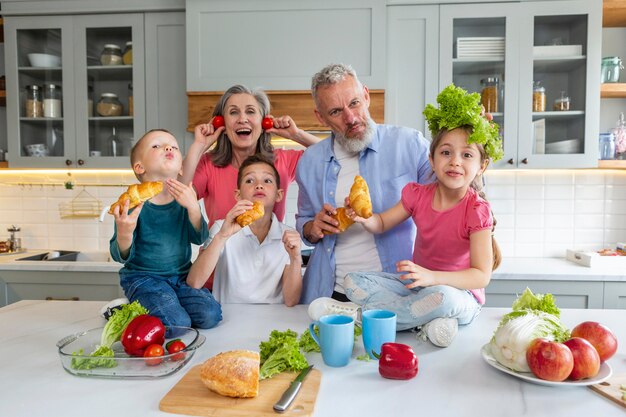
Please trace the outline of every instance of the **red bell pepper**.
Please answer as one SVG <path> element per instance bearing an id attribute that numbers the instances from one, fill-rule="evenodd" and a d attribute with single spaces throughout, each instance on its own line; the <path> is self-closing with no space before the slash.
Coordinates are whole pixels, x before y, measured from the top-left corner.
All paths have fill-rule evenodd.
<path id="1" fill-rule="evenodd" d="M 126 353 L 133 356 L 143 356 L 145 348 L 153 344 L 163 345 L 165 338 L 165 328 L 161 320 L 154 316 L 144 314 L 136 317 L 128 324 L 123 333 L 121 338 L 121 342 Z"/>
<path id="2" fill-rule="evenodd" d="M 379 359 L 379 374 L 385 378 L 406 380 L 416 376 L 418 372 L 418 359 L 411 347 L 405 344 L 397 343 L 384 343 L 381 348 L 381 353 Z"/>

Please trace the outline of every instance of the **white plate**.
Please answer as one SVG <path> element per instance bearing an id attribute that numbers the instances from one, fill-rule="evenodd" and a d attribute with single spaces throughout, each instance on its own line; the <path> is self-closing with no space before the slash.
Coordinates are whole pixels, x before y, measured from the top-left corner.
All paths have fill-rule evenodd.
<path id="1" fill-rule="evenodd" d="M 502 365 L 492 356 L 489 344 L 485 344 L 481 350 L 482 357 L 491 366 L 501 371 L 513 376 L 529 382 L 541 385 L 566 387 L 587 386 L 597 384 L 602 382 L 609 378 L 612 374 L 612 369 L 606 362 L 602 363 L 599 372 L 595 377 L 587 379 L 575 381 L 571 381 L 567 380 L 562 382 L 547 381 L 538 378 L 531 373 L 517 372 Z"/>

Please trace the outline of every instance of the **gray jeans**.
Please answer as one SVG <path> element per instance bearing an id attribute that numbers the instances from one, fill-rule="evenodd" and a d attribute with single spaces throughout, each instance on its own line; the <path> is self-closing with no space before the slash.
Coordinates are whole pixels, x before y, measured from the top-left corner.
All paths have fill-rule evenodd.
<path id="1" fill-rule="evenodd" d="M 443 317 L 458 319 L 459 326 L 471 323 L 481 310 L 481 306 L 471 292 L 444 285 L 407 289 L 404 285 L 413 281 L 401 279 L 402 275 L 382 272 L 357 272 L 347 274 L 344 283 L 346 295 L 351 301 L 361 306 L 363 310 L 382 309 L 393 311 L 397 314 L 397 331 L 406 330 L 421 326 L 436 318 Z"/>

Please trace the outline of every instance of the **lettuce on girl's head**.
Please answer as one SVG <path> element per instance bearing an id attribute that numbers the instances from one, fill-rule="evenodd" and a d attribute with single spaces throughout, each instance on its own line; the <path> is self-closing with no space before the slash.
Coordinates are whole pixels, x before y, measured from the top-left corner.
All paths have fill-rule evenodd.
<path id="1" fill-rule="evenodd" d="M 499 126 L 495 123 L 489 121 L 482 116 L 483 109 L 480 102 L 480 95 L 476 93 L 469 93 L 465 90 L 452 84 L 443 89 L 437 97 L 438 109 L 429 103 L 423 112 L 433 137 L 442 129 L 451 130 L 466 125 L 472 127 L 472 132 L 468 139 L 468 143 L 475 143 L 483 145 L 486 153 L 493 162 L 503 158 L 502 142 L 499 136 Z"/>

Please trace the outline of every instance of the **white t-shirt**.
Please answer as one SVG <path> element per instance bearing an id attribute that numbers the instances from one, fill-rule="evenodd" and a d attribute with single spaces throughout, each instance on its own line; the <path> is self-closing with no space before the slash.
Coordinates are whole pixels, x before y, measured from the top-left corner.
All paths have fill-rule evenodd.
<path id="1" fill-rule="evenodd" d="M 335 250 L 336 267 L 335 272 L 335 291 L 345 294 L 344 285 L 344 278 L 347 273 L 362 271 L 382 271 L 382 267 L 376 246 L 373 234 L 365 230 L 361 224 L 355 223 L 344 232 L 337 235 Z M 334 148 L 335 156 L 341 166 L 338 176 L 337 190 L 335 196 L 336 207 L 343 207 L 345 198 L 349 195 L 355 176 L 359 174 L 359 164 L 358 160 L 359 154 L 348 153 L 339 145 L 335 141 Z"/>
<path id="2" fill-rule="evenodd" d="M 213 294 L 217 301 L 221 303 L 257 303 L 280 304 L 284 302 L 282 291 L 282 278 L 285 267 L 291 262 L 282 242 L 284 230 L 294 230 L 281 222 L 272 213 L 272 223 L 268 234 L 261 244 L 248 226 L 244 228 L 229 238 L 226 242 L 216 265 Z M 223 219 L 216 221 L 210 229 L 207 245 L 219 231 L 224 221 Z"/>

